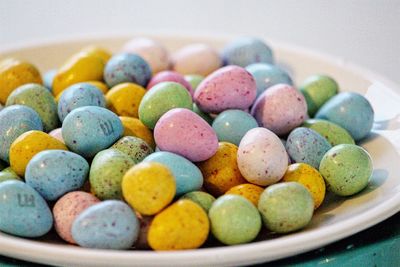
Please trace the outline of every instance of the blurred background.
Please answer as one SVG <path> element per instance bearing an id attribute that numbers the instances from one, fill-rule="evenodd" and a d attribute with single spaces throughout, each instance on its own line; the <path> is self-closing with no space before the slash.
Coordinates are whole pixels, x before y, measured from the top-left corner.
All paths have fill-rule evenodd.
<path id="1" fill-rule="evenodd" d="M 382 74 L 400 85 L 400 0 L 352 0 L 346 1 L 336 0 L 332 1 L 292 0 L 233 0 L 229 1 L 207 0 L 196 1 L 174 0 L 162 1 L 150 0 L 140 1 L 118 0 L 71 0 L 67 1 L 55 0 L 0 0 L 0 48 L 28 41 L 89 34 L 155 32 L 200 34 L 204 35 L 221 33 L 226 34 L 249 35 L 260 36 L 303 46 L 341 57 Z"/>

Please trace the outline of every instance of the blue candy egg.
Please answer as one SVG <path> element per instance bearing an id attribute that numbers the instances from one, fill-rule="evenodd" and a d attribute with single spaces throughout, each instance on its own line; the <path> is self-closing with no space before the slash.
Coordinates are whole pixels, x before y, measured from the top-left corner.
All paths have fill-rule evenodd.
<path id="1" fill-rule="evenodd" d="M 226 110 L 219 114 L 214 120 L 212 124 L 212 128 L 214 129 L 218 137 L 218 140 L 221 141 L 229 142 L 238 146 L 242 138 L 248 130 L 258 127 L 258 124 L 254 117 L 253 117 L 248 113 L 241 110 Z"/>
<path id="2" fill-rule="evenodd" d="M 257 96 L 261 95 L 266 89 L 274 85 L 282 83 L 286 84 L 293 85 L 292 79 L 290 77 L 288 73 L 279 67 L 275 65 L 263 63 L 256 63 L 250 65 L 246 67 L 246 70 L 252 74 L 256 82 L 257 88 Z"/>
<path id="3" fill-rule="evenodd" d="M 253 63 L 267 63 L 271 64 L 274 62 L 272 50 L 261 40 L 256 38 L 250 37 L 243 37 L 233 41 L 227 45 L 224 49 L 222 53 L 223 60 L 225 65 L 237 65 L 243 67 L 245 67 Z"/>
<path id="4" fill-rule="evenodd" d="M 147 62 L 141 57 L 135 54 L 124 53 L 120 53 L 113 56 L 107 63 L 104 70 L 104 78 L 107 84 L 110 88 L 118 84 L 126 82 L 130 82 L 138 84 L 145 88 L 151 77 L 152 73 L 151 69 Z"/>
<path id="5" fill-rule="evenodd" d="M 121 201 L 113 200 L 107 200 L 89 207 L 80 214 L 78 216 L 73 223 L 71 231 L 74 240 L 82 247 L 104 249 L 127 249 L 131 247 L 138 238 L 140 226 L 139 221 L 132 209 L 128 205 Z"/>
<path id="6" fill-rule="evenodd" d="M 369 134 L 372 128 L 374 119 L 374 112 L 372 107 L 368 100 L 363 96 L 357 93 L 351 92 L 343 92 L 333 97 L 324 104 L 319 110 L 315 116 L 315 118 L 328 120 L 337 124 L 347 130 L 356 141 L 361 140 Z"/>
<path id="7" fill-rule="evenodd" d="M 103 94 L 97 87 L 87 83 L 79 83 L 73 85 L 69 87 L 64 91 L 63 91 L 61 96 L 58 102 L 58 115 L 61 123 L 69 113 L 73 110 L 80 107 L 87 106 L 93 106 L 106 107 L 106 102 L 105 98 Z"/>
<path id="8" fill-rule="evenodd" d="M 14 235 L 25 237 L 38 237 L 47 233 L 51 228 L 53 224 L 53 219 L 52 214 L 45 200 L 31 187 L 23 182 L 15 180 L 0 182 L 0 212 L 1 216 L 0 225 L 0 231 L 2 231 Z"/>
<path id="9" fill-rule="evenodd" d="M 86 106 L 75 109 L 67 115 L 63 122 L 62 129 L 62 135 L 66 145 L 68 146 L 70 150 L 88 158 L 93 157 L 98 152 L 112 145 L 117 140 L 120 138 L 123 132 L 123 126 L 118 116 L 114 113 L 102 107 L 90 106 Z"/>
<path id="10" fill-rule="evenodd" d="M 43 83 L 46 88 L 51 92 L 52 92 L 52 86 L 54 78 L 57 73 L 57 70 L 55 69 L 53 69 L 46 72 L 43 77 Z"/>
<path id="11" fill-rule="evenodd" d="M 176 195 L 178 196 L 189 192 L 198 190 L 202 187 L 203 183 L 203 176 L 199 168 L 190 161 L 183 157 L 179 155 L 169 152 L 164 151 L 160 151 L 151 154 L 144 159 L 143 162 L 157 162 L 163 164 L 169 168 L 172 172 L 175 178 L 176 184 Z"/>
<path id="12" fill-rule="evenodd" d="M 15 139 L 25 132 L 32 130 L 36 130 L 43 131 L 42 121 L 38 113 L 28 106 L 16 105 L 11 106 L 7 107 L 0 111 L 0 159 L 4 160 L 5 162 L 9 163 L 9 150 L 12 143 Z"/>
<path id="13" fill-rule="evenodd" d="M 331 147 L 330 143 L 322 136 L 315 131 L 308 128 L 300 127 L 293 130 L 289 135 L 286 142 L 286 149 L 290 157 L 294 162 L 299 163 L 306 163 L 312 166 L 317 169 L 319 168 L 319 164 L 322 159 L 324 155 Z"/>
<path id="14" fill-rule="evenodd" d="M 29 162 L 26 169 L 25 178 L 26 183 L 37 191 L 47 200 L 55 200 L 68 192 L 78 189 L 82 187 L 88 175 L 89 169 L 89 163 L 81 156 L 72 152 L 61 150 L 46 150 L 35 155 Z"/>

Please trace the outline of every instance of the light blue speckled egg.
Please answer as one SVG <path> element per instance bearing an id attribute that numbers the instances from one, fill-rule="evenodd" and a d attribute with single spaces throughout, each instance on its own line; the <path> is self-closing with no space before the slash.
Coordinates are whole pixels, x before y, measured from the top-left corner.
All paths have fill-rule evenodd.
<path id="1" fill-rule="evenodd" d="M 42 122 L 38 113 L 31 108 L 27 106 L 18 105 L 14 105 L 5 108 L 0 111 L 0 159 L 4 160 L 5 162 L 9 162 L 9 150 L 12 143 L 16 138 L 25 132 L 32 130 L 43 130 Z"/>
<path id="2" fill-rule="evenodd" d="M 45 150 L 35 155 L 28 163 L 25 174 L 25 182 L 41 194 L 46 200 L 50 200 L 52 201 L 57 199 L 66 193 L 80 188 L 82 187 L 88 175 L 89 169 L 89 163 L 81 156 L 72 152 L 61 150 Z"/>
<path id="3" fill-rule="evenodd" d="M 282 83 L 285 84 L 293 85 L 292 80 L 288 73 L 279 67 L 275 65 L 264 63 L 257 63 L 246 66 L 246 70 L 252 74 L 256 82 L 257 88 L 257 98 L 262 93 L 268 88 L 274 85 Z"/>
<path id="4" fill-rule="evenodd" d="M 139 221 L 134 212 L 127 204 L 121 201 L 113 200 L 108 200 L 94 205 L 83 211 L 75 220 L 72 225 L 72 235 L 74 240 L 82 247 L 103 249 L 127 249 L 131 247 L 138 238 L 140 226 Z"/>
<path id="5" fill-rule="evenodd" d="M 148 156 L 144 159 L 144 162 L 157 162 L 166 165 L 172 172 L 175 178 L 176 184 L 176 195 L 178 196 L 189 192 L 198 190 L 202 187 L 203 183 L 203 176 L 201 172 L 198 167 L 191 162 L 185 158 L 176 154 L 169 152 L 163 151 L 159 151 L 161 152 L 156 152 Z"/>
<path id="6" fill-rule="evenodd" d="M 54 78 L 57 73 L 57 70 L 55 69 L 54 69 L 47 71 L 43 76 L 43 83 L 46 88 L 51 92 L 52 92 L 52 86 Z"/>
<path id="7" fill-rule="evenodd" d="M 308 128 L 300 127 L 293 130 L 289 135 L 286 142 L 286 149 L 290 157 L 294 162 L 299 163 L 306 163 L 318 169 L 321 160 L 325 153 L 331 148 L 331 144 L 322 136 L 315 131 Z"/>
<path id="8" fill-rule="evenodd" d="M 241 110 L 226 110 L 219 114 L 213 121 L 212 126 L 216 133 L 220 142 L 223 141 L 232 143 L 238 146 L 241 140 L 248 130 L 258 127 L 258 124 L 254 117 L 253 117 L 248 113 Z"/>
<path id="9" fill-rule="evenodd" d="M 374 119 L 374 112 L 372 107 L 368 100 L 363 96 L 354 92 L 343 92 L 333 97 L 321 107 L 315 116 L 315 118 L 328 120 L 337 124 L 349 132 L 356 141 L 361 140 L 369 134 L 372 128 Z"/>
<path id="10" fill-rule="evenodd" d="M 102 107 L 90 106 L 77 108 L 67 115 L 63 122 L 62 129 L 62 135 L 65 142 L 69 149 L 87 158 L 93 157 L 96 153 L 112 145 L 117 140 L 120 138 L 123 132 L 123 126 L 118 116 L 114 113 Z"/>
<path id="11" fill-rule="evenodd" d="M 145 88 L 151 77 L 152 73 L 151 69 L 147 62 L 141 57 L 135 54 L 124 53 L 120 53 L 113 56 L 107 63 L 104 70 L 104 78 L 107 84 L 110 88 L 118 84 L 126 82 L 130 82 L 138 84 Z"/>
<path id="12" fill-rule="evenodd" d="M 106 107 L 106 101 L 104 96 L 102 92 L 95 86 L 88 83 L 79 83 L 73 85 L 69 87 L 64 91 L 63 91 L 61 96 L 58 102 L 58 115 L 61 123 L 69 113 L 73 110 L 79 107 L 88 106 L 93 106 Z"/>
<path id="13" fill-rule="evenodd" d="M 52 214 L 45 200 L 33 188 L 21 181 L 12 180 L 0 183 L 0 213 L 1 217 L 0 224 L 0 231 L 19 236 L 26 237 L 38 237 L 44 235 L 51 229 L 53 222 Z"/>

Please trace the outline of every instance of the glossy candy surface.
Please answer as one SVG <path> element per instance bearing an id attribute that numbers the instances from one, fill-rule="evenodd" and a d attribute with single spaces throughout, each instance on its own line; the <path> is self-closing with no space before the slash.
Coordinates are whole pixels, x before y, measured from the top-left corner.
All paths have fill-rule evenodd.
<path id="1" fill-rule="evenodd" d="M 232 194 L 239 195 L 244 197 L 250 201 L 257 207 L 259 199 L 261 194 L 264 190 L 264 188 L 253 184 L 247 183 L 243 184 L 241 184 L 233 187 L 228 190 L 225 194 Z"/>
<path id="2" fill-rule="evenodd" d="M 188 199 L 194 202 L 200 206 L 208 213 L 209 209 L 211 208 L 212 204 L 215 200 L 215 197 L 214 197 L 210 194 L 206 192 L 200 191 L 193 191 L 188 193 L 187 193 L 180 198 L 183 199 Z"/>
<path id="3" fill-rule="evenodd" d="M 187 91 L 191 94 L 189 95 L 193 95 L 193 90 L 191 84 L 187 81 L 186 80 L 183 75 L 177 72 L 173 71 L 162 71 L 153 76 L 149 83 L 148 82 L 147 89 L 149 90 L 157 84 L 161 83 L 162 82 L 175 82 L 180 84 L 187 89 Z"/>
<path id="4" fill-rule="evenodd" d="M 113 144 L 112 148 L 116 149 L 128 155 L 133 160 L 135 164 L 140 162 L 153 152 L 153 149 L 143 140 L 137 137 L 131 136 L 127 136 L 123 137 Z"/>
<path id="5" fill-rule="evenodd" d="M 122 117 L 119 117 L 123 125 L 124 129 L 123 135 L 126 136 L 132 136 L 140 138 L 144 140 L 150 147 L 154 149 L 155 147 L 155 143 L 154 138 L 152 133 L 139 119 L 130 117 L 120 116 Z"/>
<path id="6" fill-rule="evenodd" d="M 108 108 L 115 113 L 120 116 L 126 116 L 138 118 L 138 113 L 139 105 L 146 91 L 142 86 L 132 83 L 122 83 L 113 87 L 107 92 L 106 97 Z"/>
<path id="7" fill-rule="evenodd" d="M 356 144 L 349 132 L 340 126 L 332 122 L 326 120 L 318 119 L 310 119 L 303 122 L 303 126 L 311 129 L 317 132 L 324 137 L 325 137 L 328 142 L 333 146 L 341 144 Z"/>

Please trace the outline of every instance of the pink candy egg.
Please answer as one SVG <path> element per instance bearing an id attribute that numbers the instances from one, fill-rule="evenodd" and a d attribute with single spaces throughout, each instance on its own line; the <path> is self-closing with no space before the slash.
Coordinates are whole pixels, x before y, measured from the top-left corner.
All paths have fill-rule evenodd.
<path id="1" fill-rule="evenodd" d="M 180 84 L 186 88 L 193 97 L 193 91 L 192 87 L 188 81 L 184 78 L 184 76 L 177 72 L 173 71 L 163 71 L 153 76 L 149 83 L 148 82 L 147 88 L 148 90 L 152 88 L 155 85 L 162 82 L 175 82 Z"/>
<path id="2" fill-rule="evenodd" d="M 55 129 L 50 132 L 49 131 L 49 135 L 53 136 L 54 137 L 60 141 L 64 143 L 64 140 L 62 136 L 61 129 L 62 128 L 58 128 L 56 129 Z"/>
<path id="3" fill-rule="evenodd" d="M 217 135 L 209 124 L 198 115 L 191 110 L 179 108 L 176 108 L 169 111 L 162 116 L 157 123 L 154 130 L 154 135 L 155 141 L 160 150 L 172 152 L 185 157 L 191 161 L 195 162 L 207 160 L 215 154 L 218 148 L 218 142 Z"/>

